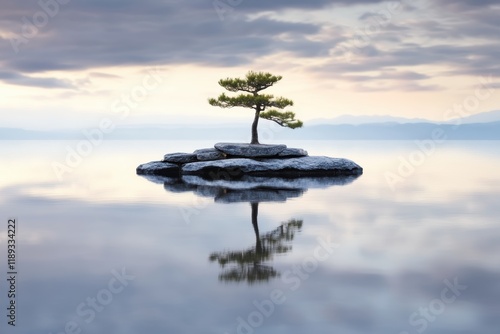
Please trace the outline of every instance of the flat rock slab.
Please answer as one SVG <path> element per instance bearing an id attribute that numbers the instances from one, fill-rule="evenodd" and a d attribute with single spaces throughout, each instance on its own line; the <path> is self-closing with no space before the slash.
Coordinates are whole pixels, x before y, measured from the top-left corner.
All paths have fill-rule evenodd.
<path id="1" fill-rule="evenodd" d="M 196 154 L 188 153 L 171 153 L 165 155 L 163 161 L 173 163 L 187 163 L 197 161 L 197 157 Z"/>
<path id="2" fill-rule="evenodd" d="M 178 165 L 166 162 L 160 161 L 151 162 L 139 165 L 136 170 L 136 173 L 140 175 L 155 175 L 171 177 L 179 177 L 180 173 L 180 168 Z"/>
<path id="3" fill-rule="evenodd" d="M 205 149 L 200 149 L 193 152 L 194 156 L 195 155 L 197 160 L 202 161 L 210 161 L 224 159 L 226 158 L 226 154 L 214 148 L 209 148 Z"/>
<path id="4" fill-rule="evenodd" d="M 362 174 L 362 168 L 351 160 L 340 158 L 333 158 L 322 156 L 308 157 L 291 158 L 287 159 L 266 159 L 258 161 L 252 159 L 240 158 L 221 160 L 206 162 L 194 162 L 183 165 L 181 171 L 182 175 L 199 175 L 212 180 L 238 178 L 244 175 L 265 176 L 294 177 L 317 176 L 358 175 Z"/>
<path id="5" fill-rule="evenodd" d="M 213 146 L 218 150 L 232 156 L 253 158 L 257 158 L 272 157 L 277 155 L 286 149 L 286 145 L 269 145 L 255 144 L 233 143 L 218 143 Z"/>
<path id="6" fill-rule="evenodd" d="M 308 152 L 302 149 L 298 148 L 287 148 L 281 152 L 276 156 L 284 158 L 299 157 L 308 156 Z"/>

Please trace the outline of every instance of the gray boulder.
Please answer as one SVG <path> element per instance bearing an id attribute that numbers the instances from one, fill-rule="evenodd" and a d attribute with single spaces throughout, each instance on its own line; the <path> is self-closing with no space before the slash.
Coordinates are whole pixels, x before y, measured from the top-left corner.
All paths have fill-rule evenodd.
<path id="1" fill-rule="evenodd" d="M 277 156 L 283 158 L 299 157 L 308 156 L 308 152 L 302 149 L 298 148 L 286 148 L 286 149 L 279 153 Z"/>
<path id="2" fill-rule="evenodd" d="M 187 163 L 197 161 L 197 157 L 196 154 L 186 153 L 171 153 L 165 155 L 163 161 L 173 163 Z"/>
<path id="3" fill-rule="evenodd" d="M 241 177 L 243 175 L 263 176 L 294 177 L 319 176 L 358 175 L 362 174 L 362 168 L 351 160 L 340 158 L 333 158 L 322 156 L 308 157 L 291 158 L 287 159 L 265 159 L 261 161 L 257 161 L 252 159 L 240 158 L 222 160 L 206 162 L 194 162 L 183 165 L 181 172 L 185 175 L 199 175 L 211 179 L 228 179 Z"/>
<path id="4" fill-rule="evenodd" d="M 255 144 L 233 143 L 218 143 L 213 146 L 218 150 L 232 156 L 243 157 L 255 158 L 268 157 L 272 157 L 277 155 L 286 149 L 286 145 L 269 145 Z"/>
<path id="5" fill-rule="evenodd" d="M 166 162 L 160 161 L 151 162 L 139 165 L 136 170 L 136 173 L 140 175 L 155 175 L 171 177 L 179 177 L 180 173 L 180 168 L 178 165 Z"/>
<path id="6" fill-rule="evenodd" d="M 200 149 L 193 152 L 193 153 L 199 161 L 210 161 L 224 159 L 226 158 L 226 155 L 222 152 L 214 148 L 209 148 L 207 149 Z"/>

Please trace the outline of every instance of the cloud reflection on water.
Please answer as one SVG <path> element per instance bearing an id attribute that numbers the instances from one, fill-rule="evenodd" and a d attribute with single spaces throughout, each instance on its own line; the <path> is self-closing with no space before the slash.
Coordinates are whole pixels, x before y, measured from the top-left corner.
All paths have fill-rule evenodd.
<path id="1" fill-rule="evenodd" d="M 107 193 L 116 196 L 114 202 L 98 196 L 52 196 L 51 187 L 72 187 L 36 181 L 35 174 L 29 174 L 30 181 L 1 188 L 0 210 L 19 219 L 20 262 L 19 333 L 60 332 L 67 321 L 75 318 L 87 332 L 192 332 L 235 333 L 237 317 L 246 315 L 254 310 L 253 301 L 269 298 L 269 292 L 276 288 L 287 292 L 287 299 L 259 329 L 258 333 L 276 333 L 284 330 L 288 333 L 367 333 L 382 334 L 418 331 L 407 321 L 410 315 L 439 296 L 444 280 L 456 277 L 469 288 L 424 331 L 430 334 L 474 333 L 497 334 L 499 326 L 500 295 L 498 259 L 500 248 L 498 171 L 500 160 L 497 152 L 488 159 L 488 167 L 479 174 L 470 174 L 471 166 L 480 167 L 484 162 L 472 151 L 453 151 L 455 173 L 448 174 L 432 160 L 396 194 L 387 191 L 374 163 L 360 179 L 346 187 L 310 188 L 299 197 L 290 197 L 284 202 L 260 202 L 259 227 L 264 231 L 272 231 L 279 223 L 293 217 L 304 221 L 300 235 L 293 240 L 293 251 L 273 258 L 272 265 L 280 273 L 310 254 L 320 234 L 332 234 L 340 245 L 331 259 L 322 263 L 310 278 L 294 291 L 282 279 L 274 279 L 265 284 L 221 284 L 217 279 L 221 269 L 206 259 L 213 251 L 243 249 L 256 242 L 250 223 L 248 201 L 229 204 L 209 201 L 193 224 L 186 225 L 179 213 L 179 197 L 184 196 L 184 205 L 197 195 L 192 191 L 180 193 L 169 192 L 130 173 L 142 190 L 132 199 L 119 197 L 131 187 L 125 175 L 114 183 Z M 87 326 L 75 314 L 76 305 L 106 286 L 111 270 L 126 266 L 137 279 Z M 421 183 L 423 177 L 438 180 L 445 177 L 446 185 Z M 378 152 L 378 159 L 384 162 L 395 158 L 390 153 Z M 99 165 L 103 172 L 112 173 L 116 165 Z M 143 161 L 131 154 L 123 160 Z M 74 175 L 88 177 L 83 169 Z M 236 196 L 247 201 L 251 196 Z"/>

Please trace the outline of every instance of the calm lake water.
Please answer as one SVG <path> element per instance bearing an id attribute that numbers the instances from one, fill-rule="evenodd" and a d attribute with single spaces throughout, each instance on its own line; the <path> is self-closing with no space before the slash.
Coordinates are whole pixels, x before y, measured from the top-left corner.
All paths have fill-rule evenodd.
<path id="1" fill-rule="evenodd" d="M 224 203 L 219 195 L 190 191 L 170 191 L 169 187 L 135 175 L 137 164 L 160 159 L 166 152 L 187 151 L 212 146 L 212 142 L 106 141 L 58 179 L 52 167 L 53 162 L 65 163 L 66 146 L 76 147 L 77 141 L 1 141 L 0 177 L 2 224 L 0 229 L 2 278 L 0 302 L 2 312 L 0 328 L 2 333 L 13 328 L 7 324 L 7 220 L 15 217 L 17 224 L 16 329 L 12 333 L 125 333 L 370 333 L 375 334 L 446 333 L 497 334 L 500 327 L 500 151 L 498 142 L 447 142 L 422 148 L 412 142 L 371 141 L 319 141 L 287 142 L 289 147 L 304 147 L 312 155 L 327 155 L 352 159 L 364 168 L 364 174 L 350 183 L 322 188 L 313 187 L 272 201 L 264 194 L 258 204 L 255 199 Z M 266 253 L 258 252 L 257 241 L 268 248 Z"/>

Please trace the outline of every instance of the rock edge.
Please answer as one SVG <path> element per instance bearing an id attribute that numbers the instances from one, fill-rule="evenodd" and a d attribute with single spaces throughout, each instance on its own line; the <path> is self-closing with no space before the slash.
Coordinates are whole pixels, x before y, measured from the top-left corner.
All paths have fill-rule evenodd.
<path id="1" fill-rule="evenodd" d="M 334 158 L 323 156 L 309 156 L 305 150 L 298 148 L 288 148 L 284 145 L 258 145 L 234 143 L 217 143 L 213 148 L 196 150 L 192 153 L 173 153 L 165 155 L 164 161 L 154 161 L 139 165 L 135 171 L 140 175 L 155 175 L 179 178 L 185 175 L 195 175 L 211 180 L 238 179 L 244 176 L 273 177 L 291 178 L 332 176 L 361 175 L 363 171 L 362 167 L 350 160 L 342 158 Z"/>

